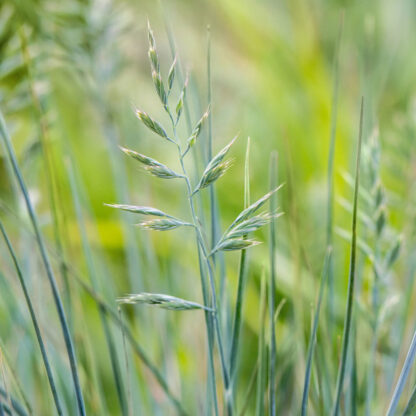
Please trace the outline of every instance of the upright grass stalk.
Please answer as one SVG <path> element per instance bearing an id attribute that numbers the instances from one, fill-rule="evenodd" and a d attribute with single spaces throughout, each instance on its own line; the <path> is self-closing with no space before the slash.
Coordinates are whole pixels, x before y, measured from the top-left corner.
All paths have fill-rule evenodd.
<path id="1" fill-rule="evenodd" d="M 212 313 L 205 310 L 205 318 L 207 331 L 208 353 L 208 382 L 211 392 L 215 415 L 219 416 L 216 384 L 216 379 L 214 363 L 214 331 Z M 173 34 L 165 14 L 164 21 L 170 48 L 172 59 L 177 59 L 177 69 L 175 72 L 175 78 L 180 89 L 185 85 L 180 63 L 180 61 L 177 56 Z M 198 236 L 196 236 L 196 242 L 198 254 L 198 260 L 200 275 L 202 293 L 205 307 L 210 305 L 206 274 L 205 275 L 204 264 L 202 249 L 199 243 Z M 190 112 L 187 100 L 183 100 L 183 104 L 188 134 L 191 135 L 192 128 Z M 171 113 L 168 111 L 176 139 L 176 126 Z M 182 168 L 184 171 L 183 156 L 180 148 L 178 144 L 179 157 L 181 161 Z M 210 90 L 210 68 L 208 74 L 208 84 Z M 188 179 L 187 185 L 188 193 L 190 192 L 190 184 Z M 207 412 L 212 404 L 208 399 Z M 208 65 L 210 61 L 210 52 L 207 57 Z M 196 157 L 194 153 L 195 166 L 197 164 Z M 189 197 L 190 204 L 192 204 L 192 198 Z M 211 99 L 209 96 L 209 104 Z"/>
<path id="2" fill-rule="evenodd" d="M 211 110 L 208 115 L 208 121 L 207 119 L 208 129 L 208 137 L 207 150 L 208 162 L 212 159 L 213 154 L 212 145 L 212 95 L 211 72 L 211 33 L 209 25 L 207 31 L 208 36 L 207 43 L 207 79 L 208 101 L 208 106 Z M 214 186 L 212 184 L 209 188 L 210 203 L 211 223 L 211 248 L 213 248 L 218 236 L 217 229 L 216 207 L 215 190 Z M 215 254 L 213 258 L 215 262 Z"/>
<path id="3" fill-rule="evenodd" d="M 307 360 L 302 400 L 301 415 L 306 416 L 307 412 L 308 397 L 310 381 L 314 351 L 316 343 L 317 331 L 319 323 L 319 318 L 321 305 L 328 276 L 328 268 L 332 253 L 331 246 L 327 250 L 321 275 L 318 299 L 316 307 L 314 316 L 312 332 L 310 338 L 308 349 Z"/>
<path id="4" fill-rule="evenodd" d="M 6 243 L 8 249 L 17 273 L 18 277 L 32 321 L 41 353 L 48 379 L 58 416 L 63 414 L 61 405 L 50 364 L 40 329 L 30 296 L 24 279 L 23 274 L 12 245 L 3 224 L 0 219 L 0 230 Z"/>
<path id="5" fill-rule="evenodd" d="M 237 294 L 234 314 L 234 318 L 232 334 L 232 340 L 230 354 L 230 372 L 231 382 L 235 391 L 236 387 L 236 370 L 240 337 L 240 333 L 242 324 L 242 315 L 245 287 L 247 260 L 247 249 L 242 249 L 240 256 L 239 272 Z M 250 192 L 249 169 L 250 139 L 248 137 L 246 152 L 245 164 L 244 201 L 244 210 L 250 205 Z"/>
<path id="6" fill-rule="evenodd" d="M 25 201 L 26 206 L 35 234 L 36 240 L 46 272 L 51 289 L 61 326 L 70 365 L 79 414 L 82 416 L 86 416 L 84 401 L 80 385 L 77 367 L 75 352 L 66 317 L 52 267 L 49 259 L 44 241 L 39 227 L 37 218 L 34 209 L 30 200 L 28 192 L 15 155 L 2 113 L 0 110 L 0 133 L 6 148 L 7 154 L 18 182 Z"/>
<path id="7" fill-rule="evenodd" d="M 267 376 L 267 349 L 265 341 L 265 327 L 267 307 L 267 288 L 265 274 L 263 272 L 261 280 L 260 302 L 259 315 L 259 319 L 260 329 L 258 345 L 258 363 L 259 367 L 257 379 L 256 404 L 256 416 L 262 416 L 265 414 L 264 405 Z"/>
<path id="8" fill-rule="evenodd" d="M 215 312 L 212 313 L 212 324 L 215 331 L 220 357 L 225 393 L 225 398 L 227 410 L 227 414 L 230 416 L 233 414 L 231 397 L 232 395 L 228 370 L 226 363 L 221 331 L 218 318 L 218 308 L 214 274 L 209 255 L 209 251 L 204 241 L 203 235 L 196 213 L 193 201 L 193 194 L 190 182 L 185 166 L 181 149 L 179 144 L 177 144 L 179 158 L 187 188 L 188 199 L 192 217 L 192 219 L 197 238 L 197 243 L 201 250 L 199 253 L 203 256 L 208 271 L 208 275 L 211 292 L 211 307 Z M 177 143 L 176 127 L 173 122 L 174 135 Z"/>
<path id="9" fill-rule="evenodd" d="M 350 408 L 351 416 L 357 416 L 358 394 L 357 387 L 358 389 L 357 370 L 357 365 L 356 342 L 356 325 L 354 325 L 352 331 L 352 335 L 351 340 L 352 344 L 351 353 L 351 379 L 350 386 L 351 406 Z"/>
<path id="10" fill-rule="evenodd" d="M 333 86 L 331 108 L 330 137 L 330 142 L 328 155 L 327 176 L 327 212 L 326 235 L 326 244 L 328 248 L 333 246 L 333 216 L 334 194 L 334 162 L 336 139 L 336 134 L 338 107 L 339 75 L 339 59 L 341 44 L 344 22 L 344 12 L 342 12 L 340 17 L 339 30 L 333 64 Z M 328 276 L 329 296 L 327 296 L 329 320 L 329 332 L 331 336 L 332 334 L 334 317 L 334 280 L 333 261 L 332 256 L 330 256 L 328 266 Z"/>
<path id="11" fill-rule="evenodd" d="M 208 107 L 210 110 L 208 114 L 207 125 L 208 129 L 207 134 L 208 138 L 206 147 L 207 163 L 213 158 L 213 124 L 212 119 L 213 115 L 212 90 L 211 52 L 211 30 L 208 24 L 207 31 L 207 95 Z M 222 252 L 219 252 L 211 255 L 214 265 L 218 267 L 219 275 L 219 304 L 217 306 L 222 314 L 223 322 L 223 326 L 228 327 L 229 325 L 229 315 L 228 300 L 226 294 L 226 289 L 224 256 Z M 213 249 L 215 244 L 218 240 L 220 231 L 220 220 L 216 189 L 213 183 L 209 187 L 210 222 L 211 231 L 210 229 L 210 249 Z M 195 166 L 197 169 L 197 165 L 195 162 Z M 230 371 L 230 379 L 231 377 L 231 369 Z M 232 385 L 232 380 L 229 381 Z"/>
<path id="12" fill-rule="evenodd" d="M 350 266 L 348 284 L 347 309 L 344 324 L 343 339 L 340 364 L 338 373 L 335 397 L 333 408 L 331 412 L 332 416 L 338 416 L 339 412 L 340 403 L 344 382 L 347 357 L 348 355 L 349 341 L 351 329 L 353 309 L 354 299 L 355 277 L 356 255 L 356 248 L 357 234 L 356 230 L 357 224 L 358 200 L 360 169 L 361 149 L 363 122 L 364 98 L 362 98 L 361 103 L 358 144 L 357 150 L 355 176 L 355 181 L 353 203 L 352 228 L 352 233 L 350 259 Z"/>
<path id="13" fill-rule="evenodd" d="M 208 128 L 207 153 L 207 163 L 213 158 L 213 139 L 212 116 L 213 112 L 212 107 L 212 87 L 211 64 L 211 30 L 209 25 L 207 28 L 207 82 L 208 108 L 210 108 L 207 121 Z M 210 219 L 211 233 L 211 240 L 210 238 L 211 249 L 213 248 L 219 237 L 220 227 L 219 208 L 217 198 L 216 190 L 213 183 L 209 188 Z M 212 255 L 212 259 L 214 263 L 219 263 L 219 294 L 220 304 L 223 304 L 222 312 L 226 314 L 225 319 L 227 320 L 229 314 L 228 313 L 225 278 L 225 274 L 224 257 L 222 252 L 219 252 Z"/>
<path id="14" fill-rule="evenodd" d="M 275 370 L 276 362 L 276 338 L 274 317 L 275 305 L 275 278 L 276 266 L 275 262 L 276 250 L 276 232 L 275 221 L 273 218 L 270 223 L 270 249 L 269 253 L 270 261 L 270 273 L 269 296 L 269 310 L 270 332 L 270 343 L 269 366 L 269 414 L 272 416 L 276 416 L 276 374 Z M 272 190 L 276 188 L 277 184 L 277 152 L 272 152 L 270 160 L 270 189 Z M 276 211 L 277 205 L 276 196 L 273 194 L 270 198 L 270 210 L 271 216 Z"/>

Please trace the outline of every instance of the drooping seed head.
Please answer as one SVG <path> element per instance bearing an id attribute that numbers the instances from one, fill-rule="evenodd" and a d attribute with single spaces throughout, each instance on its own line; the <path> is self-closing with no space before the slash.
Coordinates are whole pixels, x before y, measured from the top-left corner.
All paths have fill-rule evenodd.
<path id="1" fill-rule="evenodd" d="M 145 215 L 151 215 L 155 216 L 172 218 L 171 216 L 156 208 L 144 206 L 140 206 L 121 204 L 103 204 L 109 207 L 123 210 L 129 212 Z"/>

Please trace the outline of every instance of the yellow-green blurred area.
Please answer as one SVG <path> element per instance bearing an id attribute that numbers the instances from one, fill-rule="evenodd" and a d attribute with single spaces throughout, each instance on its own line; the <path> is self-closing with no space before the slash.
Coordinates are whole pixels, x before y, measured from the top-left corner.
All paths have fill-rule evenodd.
<path id="1" fill-rule="evenodd" d="M 0 5 L 0 109 L 3 115 L 49 251 L 74 342 L 87 412 L 92 415 L 174 415 L 177 411 L 152 373 L 136 353 L 114 320 L 110 324 L 119 363 L 123 390 L 129 410 L 120 407 L 106 340 L 96 303 L 80 282 L 85 282 L 118 313 L 116 299 L 129 293 L 163 293 L 203 304 L 195 232 L 188 226 L 165 232 L 144 230 L 136 226 L 144 217 L 110 208 L 105 203 L 133 204 L 154 207 L 186 221 L 192 221 L 184 180 L 155 178 L 118 149 L 123 146 L 154 158 L 178 172 L 182 171 L 175 146 L 147 129 L 136 116 L 135 109 L 143 110 L 171 132 L 168 117 L 154 88 L 148 56 L 147 20 L 152 26 L 164 81 L 176 55 L 177 73 L 169 101 L 174 109 L 187 76 L 186 105 L 177 129 L 183 145 L 211 101 L 213 154 L 239 135 L 230 152 L 234 164 L 215 184 L 221 234 L 244 207 L 245 151 L 250 136 L 250 195 L 251 203 L 270 191 L 269 174 L 270 153 L 278 152 L 278 182 L 285 184 L 277 194 L 279 210 L 285 214 L 276 220 L 276 304 L 282 306 L 276 321 L 276 402 L 279 415 L 297 415 L 300 411 L 308 345 L 327 243 L 328 157 L 332 125 L 336 117 L 334 169 L 333 283 L 326 288 L 318 331 L 309 398 L 309 414 L 329 415 L 341 349 L 349 270 L 353 187 L 361 100 L 364 96 L 363 148 L 353 329 L 341 414 L 384 415 L 414 331 L 415 215 L 416 54 L 416 3 L 411 0 L 388 1 L 148 0 L 1 0 Z M 122 305 L 120 313 L 137 341 L 165 379 L 170 389 L 190 415 L 206 414 L 210 395 L 207 380 L 208 358 L 204 311 L 171 311 L 139 305 Z M 9 253 L 0 242 L 0 370 L 0 398 L 13 395 L 31 415 L 56 414 L 30 318 Z M 66 414 L 77 415 L 70 372 L 59 322 L 26 207 L 3 146 L 0 150 L 0 216 L 14 247 L 38 317 Z M 267 226 L 254 236 L 264 244 L 249 249 L 235 396 L 235 414 L 255 415 L 260 333 L 270 323 L 261 314 L 261 282 L 270 280 L 270 238 Z M 228 360 L 238 280 L 240 252 L 220 254 L 214 264 L 222 331 Z M 184 162 L 195 187 L 208 161 L 208 122 Z M 207 240 L 211 240 L 210 190 L 205 188 L 196 199 L 197 215 Z M 224 415 L 220 358 L 215 347 L 215 364 L 220 413 Z M 411 370 L 398 407 L 403 411 L 416 381 L 416 374 Z M 388 264 L 397 241 L 401 241 L 399 258 Z M 342 32 L 338 57 L 336 42 Z M 267 394 L 264 413 L 269 412 Z"/>

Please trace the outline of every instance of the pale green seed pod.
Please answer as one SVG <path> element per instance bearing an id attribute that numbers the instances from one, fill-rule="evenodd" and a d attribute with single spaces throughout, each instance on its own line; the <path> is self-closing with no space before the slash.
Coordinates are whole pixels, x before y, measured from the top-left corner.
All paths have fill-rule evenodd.
<path id="1" fill-rule="evenodd" d="M 158 161 L 147 156 L 141 154 L 132 150 L 120 147 L 123 152 L 129 156 L 137 160 L 143 164 L 146 171 L 155 176 L 161 178 L 166 179 L 183 178 L 183 175 L 175 172 L 171 169 Z"/>
<path id="2" fill-rule="evenodd" d="M 192 226 L 192 224 L 184 222 L 180 220 L 173 218 L 168 218 L 164 219 L 158 219 L 146 221 L 136 224 L 139 226 L 143 228 L 158 231 L 166 231 L 171 230 L 177 228 L 181 226 Z"/>
<path id="3" fill-rule="evenodd" d="M 281 185 L 276 188 L 268 193 L 245 209 L 241 212 L 233 222 L 228 229 L 229 230 L 231 229 L 248 218 L 252 215 L 268 201 L 272 195 L 280 189 L 283 185 Z"/>
<path id="4" fill-rule="evenodd" d="M 208 169 L 204 172 L 200 181 L 193 193 L 194 194 L 200 190 L 207 187 L 224 175 L 231 165 L 233 161 L 228 160 Z"/>
<path id="5" fill-rule="evenodd" d="M 176 55 L 168 73 L 168 91 L 170 92 L 173 86 L 174 81 L 176 72 L 176 64 L 177 60 Z"/>
<path id="6" fill-rule="evenodd" d="M 218 244 L 212 252 L 211 254 L 213 254 L 218 251 L 233 251 L 245 249 L 260 244 L 260 242 L 258 241 L 246 239 L 232 239 L 224 241 L 222 243 Z"/>
<path id="7" fill-rule="evenodd" d="M 151 130 L 160 136 L 164 138 L 168 139 L 167 133 L 166 132 L 162 126 L 156 121 L 151 118 L 148 114 L 143 111 L 139 110 L 136 110 L 136 114 L 139 119 Z"/>
<path id="8" fill-rule="evenodd" d="M 200 134 L 204 123 L 208 117 L 209 113 L 209 108 L 203 115 L 194 128 L 188 140 L 188 145 L 191 147 L 195 144 L 196 140 Z"/>
<path id="9" fill-rule="evenodd" d="M 121 204 L 103 204 L 105 205 L 112 208 L 120 209 L 125 211 L 139 214 L 144 215 L 149 215 L 163 217 L 173 218 L 173 217 L 156 208 L 144 206 L 140 206 Z"/>
<path id="10" fill-rule="evenodd" d="M 162 79 L 160 73 L 157 73 L 154 69 L 152 72 L 152 78 L 158 95 L 162 103 L 162 104 L 167 105 L 167 96 Z"/>

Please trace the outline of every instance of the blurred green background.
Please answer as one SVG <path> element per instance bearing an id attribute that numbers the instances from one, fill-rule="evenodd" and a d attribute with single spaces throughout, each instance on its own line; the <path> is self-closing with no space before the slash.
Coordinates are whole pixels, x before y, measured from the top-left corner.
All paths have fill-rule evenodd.
<path id="1" fill-rule="evenodd" d="M 336 317 L 334 328 L 329 327 L 327 306 L 322 312 L 310 401 L 312 414 L 325 414 L 325 381 L 334 391 L 345 308 L 350 245 L 343 230 L 350 230 L 352 189 L 345 178 L 353 174 L 361 96 L 365 96 L 363 190 L 359 236 L 372 253 L 387 252 L 400 233 L 404 240 L 399 260 L 382 280 L 381 296 L 383 313 L 375 354 L 375 392 L 367 406 L 368 366 L 372 342 L 371 305 L 373 274 L 371 255 L 360 250 L 355 317 L 357 373 L 359 415 L 370 405 L 370 414 L 383 414 L 405 354 L 415 325 L 413 283 L 415 267 L 414 205 L 416 96 L 415 85 L 416 4 L 411 0 L 389 1 L 260 1 L 248 0 L 92 1 L 7 0 L 0 2 L 0 105 L 51 252 L 57 252 L 42 134 L 49 149 L 64 256 L 70 266 L 66 277 L 58 256 L 52 255 L 78 355 L 81 381 L 90 414 L 120 414 L 111 368 L 95 302 L 84 292 L 74 274 L 87 283 L 92 266 L 99 280 L 97 292 L 116 308 L 116 297 L 141 291 L 165 293 L 202 303 L 196 251 L 191 233 L 187 228 L 157 234 L 134 227 L 137 217 L 107 208 L 104 203 L 130 203 L 153 206 L 183 218 L 189 215 L 182 183 L 163 181 L 147 175 L 117 149 L 117 144 L 129 147 L 180 170 L 174 151 L 137 121 L 133 108 L 141 108 L 166 125 L 168 121 L 153 87 L 147 53 L 147 18 L 152 24 L 164 77 L 171 66 L 174 43 L 182 73 L 189 72 L 188 100 L 190 125 L 194 125 L 208 106 L 207 65 L 208 25 L 211 41 L 213 146 L 215 152 L 239 134 L 231 152 L 235 160 L 229 172 L 217 182 L 217 193 L 223 230 L 243 208 L 245 138 L 251 137 L 251 198 L 257 199 L 269 190 L 268 167 L 271 150 L 279 154 L 279 182 L 286 184 L 277 196 L 284 215 L 277 222 L 277 302 L 286 299 L 277 323 L 278 414 L 297 414 L 300 406 L 307 344 L 326 245 L 327 170 L 336 46 L 343 10 L 344 26 L 339 57 L 339 92 L 335 155 L 334 256 L 334 290 L 325 305 L 333 303 Z M 203 312 L 173 312 L 135 306 L 122 308 L 136 338 L 163 374 L 190 414 L 202 414 L 206 392 L 206 344 Z M 55 414 L 28 314 L 8 253 L 2 243 L 0 253 L 0 335 L 4 377 L 0 384 L 19 398 L 23 390 L 36 415 Z M 20 192 L 10 174 L 3 148 L 0 154 L 0 183 L 1 217 L 14 244 L 36 307 L 68 415 L 75 413 L 67 361 L 56 315 Z M 255 397 L 247 394 L 257 358 L 261 275 L 268 272 L 268 238 L 266 230 L 258 235 L 266 243 L 250 250 L 237 395 L 240 410 L 247 397 L 247 414 L 254 414 Z M 129 370 L 125 370 L 121 330 L 112 327 L 124 380 L 133 389 L 133 414 L 176 414 L 152 375 L 127 347 Z M 370 190 L 371 139 L 376 134 L 380 148 L 380 176 L 385 192 L 386 230 L 376 250 L 370 223 L 377 218 L 365 201 Z M 238 254 L 226 254 L 226 305 L 234 305 L 238 272 Z M 195 180 L 203 169 L 207 132 L 205 127 L 196 151 L 196 169 L 189 163 Z M 202 202 L 201 221 L 209 217 L 205 198 Z M 408 397 L 416 376 L 412 373 L 404 396 Z M 184 119 L 179 132 L 186 138 L 187 124 Z M 76 189 L 70 185 L 68 171 L 75 177 Z M 80 206 L 78 216 L 74 204 L 78 197 Z M 351 414 L 346 400 L 344 414 Z"/>

